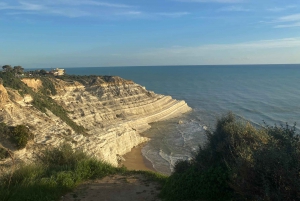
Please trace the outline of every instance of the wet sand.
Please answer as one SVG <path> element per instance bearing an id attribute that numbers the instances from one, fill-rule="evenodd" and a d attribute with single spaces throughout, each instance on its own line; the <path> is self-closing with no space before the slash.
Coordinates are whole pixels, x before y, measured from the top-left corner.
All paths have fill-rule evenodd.
<path id="1" fill-rule="evenodd" d="M 143 156 L 141 151 L 145 143 L 132 148 L 131 152 L 128 153 L 122 156 L 126 160 L 121 163 L 128 169 L 131 170 L 143 170 L 152 171 L 156 171 L 153 167 L 151 162 L 148 160 Z"/>

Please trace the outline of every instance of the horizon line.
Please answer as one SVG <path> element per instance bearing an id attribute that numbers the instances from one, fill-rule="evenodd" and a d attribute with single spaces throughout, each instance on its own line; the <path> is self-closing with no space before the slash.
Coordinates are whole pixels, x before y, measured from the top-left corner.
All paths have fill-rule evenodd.
<path id="1" fill-rule="evenodd" d="M 71 67 L 46 67 L 45 69 L 60 68 L 114 68 L 131 67 L 173 67 L 171 66 L 175 67 L 194 66 L 260 66 L 280 65 L 300 65 L 300 63 L 279 63 L 277 64 L 202 64 L 184 65 L 135 65 L 109 66 L 89 66 Z M 45 68 L 34 67 L 31 67 L 26 69 L 43 69 Z"/>

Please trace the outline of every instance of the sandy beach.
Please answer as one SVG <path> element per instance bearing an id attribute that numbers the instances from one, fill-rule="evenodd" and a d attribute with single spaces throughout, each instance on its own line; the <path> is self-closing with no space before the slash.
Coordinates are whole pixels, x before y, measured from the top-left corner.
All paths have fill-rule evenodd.
<path id="1" fill-rule="evenodd" d="M 143 170 L 152 171 L 156 171 L 153 167 L 151 162 L 145 158 L 142 154 L 141 150 L 145 144 L 145 143 L 132 148 L 131 152 L 128 153 L 122 156 L 126 160 L 121 163 L 128 169 L 131 170 Z"/>

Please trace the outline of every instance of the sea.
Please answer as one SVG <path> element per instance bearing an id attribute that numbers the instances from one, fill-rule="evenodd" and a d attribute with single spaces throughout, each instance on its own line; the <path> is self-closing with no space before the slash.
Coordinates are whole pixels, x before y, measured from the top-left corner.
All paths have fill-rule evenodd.
<path id="1" fill-rule="evenodd" d="M 162 173 L 169 175 L 173 169 L 176 161 L 190 159 L 200 146 L 204 145 L 206 141 L 206 130 L 213 130 L 217 119 L 230 111 L 234 113 L 237 117 L 248 121 L 257 126 L 263 126 L 264 122 L 269 125 L 281 124 L 300 125 L 300 65 L 235 65 L 203 66 L 152 66 L 130 67 L 99 67 L 65 68 L 67 74 L 84 75 L 112 75 L 131 80 L 158 94 L 169 95 L 178 100 L 185 100 L 193 110 L 188 113 L 176 118 L 162 122 L 152 123 L 152 128 L 141 134 L 152 139 L 151 141 L 143 147 L 142 153 L 152 164 L 153 168 Z"/>

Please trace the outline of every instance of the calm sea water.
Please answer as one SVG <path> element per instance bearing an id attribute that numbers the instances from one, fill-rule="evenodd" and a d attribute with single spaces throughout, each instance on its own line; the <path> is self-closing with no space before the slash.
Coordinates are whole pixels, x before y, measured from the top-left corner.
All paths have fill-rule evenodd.
<path id="1" fill-rule="evenodd" d="M 142 134 L 153 139 L 142 150 L 143 155 L 152 162 L 154 168 L 159 171 L 169 175 L 177 159 L 186 159 L 191 157 L 191 152 L 195 151 L 199 145 L 205 142 L 205 134 L 204 127 L 213 128 L 217 117 L 229 111 L 233 112 L 237 115 L 257 125 L 263 124 L 263 120 L 271 125 L 289 122 L 289 124 L 300 123 L 300 65 L 237 65 L 233 66 L 164 66 L 142 67 L 118 67 L 96 68 L 66 68 L 67 74 L 88 75 L 116 75 L 133 81 L 144 86 L 149 90 L 153 91 L 160 94 L 169 95 L 176 99 L 185 100 L 194 110 L 190 113 L 182 116 L 165 122 L 154 123 L 151 129 Z M 178 124 L 179 120 L 184 123 Z"/>

